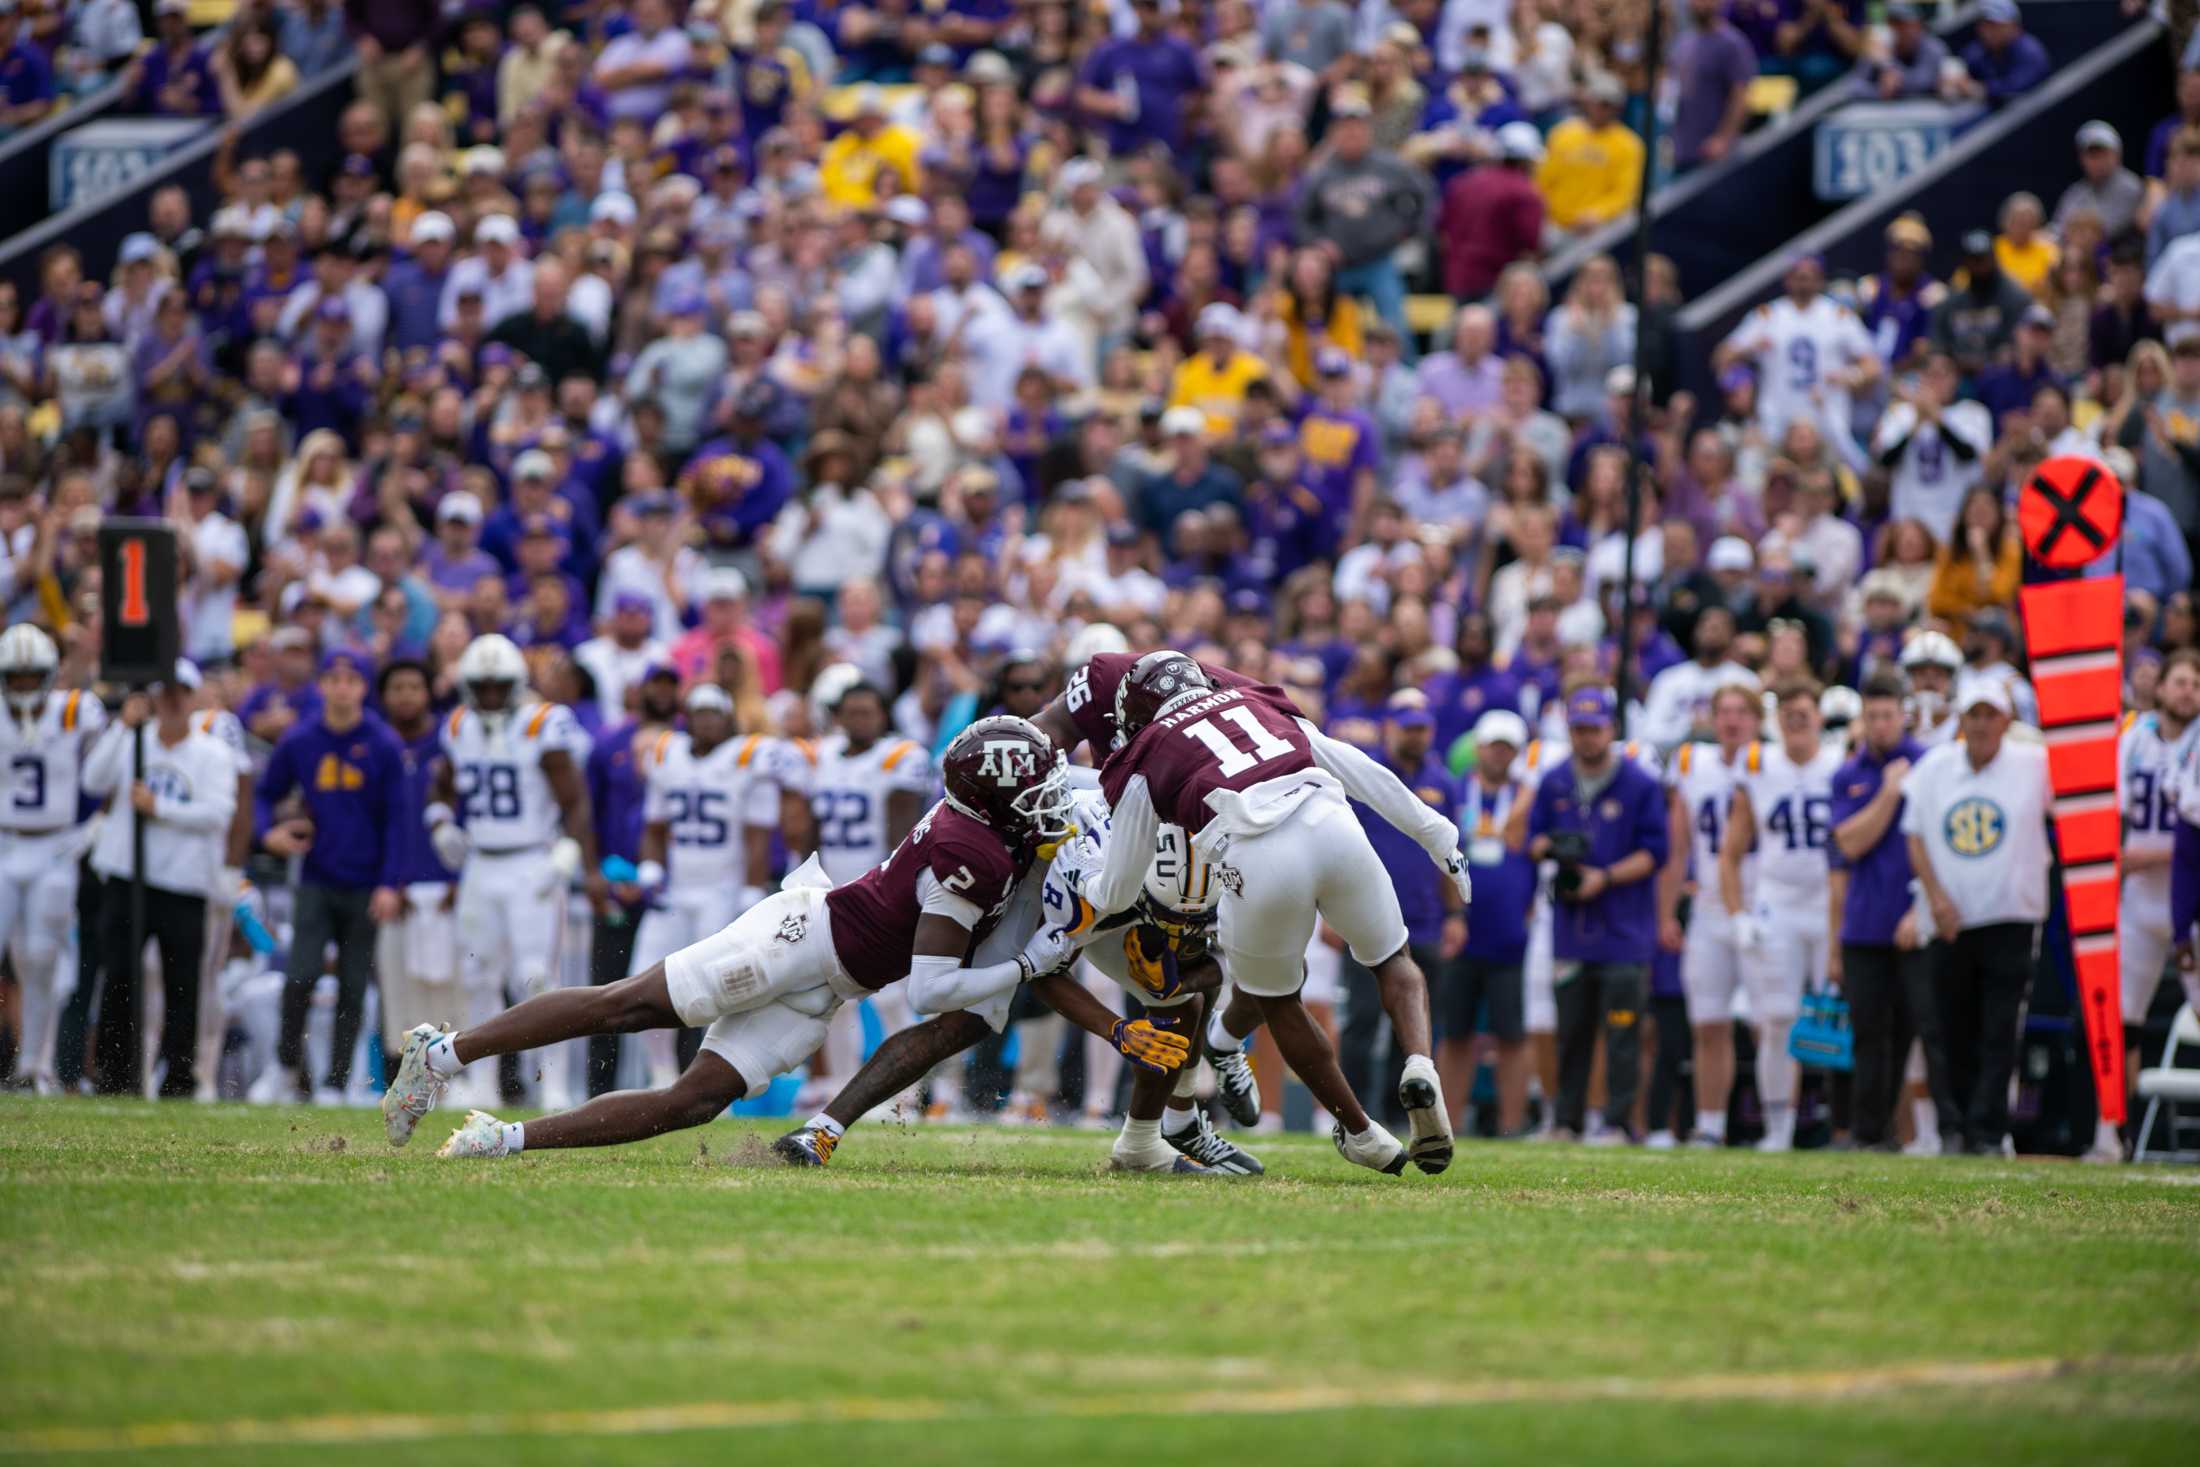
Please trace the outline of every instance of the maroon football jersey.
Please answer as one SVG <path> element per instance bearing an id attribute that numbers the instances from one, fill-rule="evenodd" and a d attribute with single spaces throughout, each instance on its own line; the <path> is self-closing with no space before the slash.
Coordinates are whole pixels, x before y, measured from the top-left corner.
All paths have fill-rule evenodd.
<path id="1" fill-rule="evenodd" d="M 1117 730 L 1115 708 L 1118 686 L 1140 658 L 1138 653 L 1108 653 L 1095 655 L 1071 675 L 1064 687 L 1063 702 L 1080 735 L 1089 743 L 1095 763 L 1105 760 L 1114 749 Z M 1226 669 L 1201 662 L 1201 667 L 1220 688 L 1256 687 L 1252 680 Z"/>
<path id="2" fill-rule="evenodd" d="M 1158 818 L 1197 833 L 1211 818 L 1205 797 L 1212 790 L 1246 791 L 1271 779 L 1316 767 L 1311 745 L 1298 723 L 1296 709 L 1280 694 L 1260 687 L 1237 687 L 1204 695 L 1149 724 L 1124 748 L 1111 755 L 1101 770 L 1102 791 L 1112 805 L 1118 801 L 1133 774 L 1143 774 Z"/>
<path id="3" fill-rule="evenodd" d="M 874 991 L 907 976 L 921 907 L 917 887 L 920 873 L 929 869 L 944 888 L 974 903 L 984 913 L 971 945 L 989 933 L 1006 906 L 1026 863 L 1009 850 L 990 827 L 942 803 L 935 804 L 884 862 L 855 881 L 831 890 L 826 897 L 835 951 L 843 967 L 855 981 Z"/>

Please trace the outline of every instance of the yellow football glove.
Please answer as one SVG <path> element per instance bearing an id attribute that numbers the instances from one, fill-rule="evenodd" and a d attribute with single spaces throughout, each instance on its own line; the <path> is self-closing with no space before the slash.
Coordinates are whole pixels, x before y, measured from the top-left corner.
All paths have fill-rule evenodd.
<path id="1" fill-rule="evenodd" d="M 1131 1020 L 1118 1019 L 1113 1027 L 1111 1039 L 1122 1054 L 1131 1062 L 1147 1070 L 1162 1073 L 1173 1071 L 1185 1062 L 1189 1053 L 1188 1040 L 1182 1035 L 1156 1028 L 1145 1019 Z"/>

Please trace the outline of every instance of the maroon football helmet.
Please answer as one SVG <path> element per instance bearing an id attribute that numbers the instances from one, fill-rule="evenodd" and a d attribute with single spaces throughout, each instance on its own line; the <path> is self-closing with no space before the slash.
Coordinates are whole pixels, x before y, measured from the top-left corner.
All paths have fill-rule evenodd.
<path id="1" fill-rule="evenodd" d="M 957 735 L 940 758 L 946 801 L 954 809 L 993 828 L 1011 845 L 1059 842 L 1074 832 L 1066 759 L 1042 730 L 1026 719 L 1006 714 L 979 719 Z"/>
<path id="2" fill-rule="evenodd" d="M 1114 716 L 1121 736 L 1126 743 L 1157 717 L 1182 700 L 1213 689 L 1213 682 L 1193 658 L 1177 650 L 1152 651 L 1139 659 L 1117 685 Z"/>

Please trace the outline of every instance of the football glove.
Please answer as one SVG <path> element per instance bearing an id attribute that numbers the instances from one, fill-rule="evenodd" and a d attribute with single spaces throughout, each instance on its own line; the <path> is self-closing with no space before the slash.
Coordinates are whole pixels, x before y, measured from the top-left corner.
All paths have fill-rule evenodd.
<path id="1" fill-rule="evenodd" d="M 1461 851 L 1455 846 L 1442 861 L 1443 870 L 1454 886 L 1463 907 L 1471 905 L 1471 881 L 1467 864 Z"/>
<path id="2" fill-rule="evenodd" d="M 1026 982 L 1055 973 L 1067 967 L 1076 950 L 1076 945 L 1068 929 L 1043 924 L 1028 942 L 1016 960 L 1020 970 L 1020 981 Z"/>
<path id="3" fill-rule="evenodd" d="M 1170 1031 L 1158 1029 L 1145 1019 L 1130 1020 L 1118 1019 L 1111 1030 L 1111 1040 L 1128 1061 L 1152 1072 L 1165 1073 L 1176 1069 L 1188 1059 L 1189 1045 L 1185 1037 Z"/>
<path id="4" fill-rule="evenodd" d="M 1128 973 L 1150 999 L 1164 1001 L 1176 997 L 1182 990 L 1175 971 L 1165 959 L 1172 942 L 1168 934 L 1154 926 L 1136 925 L 1125 930 L 1122 938 Z"/>

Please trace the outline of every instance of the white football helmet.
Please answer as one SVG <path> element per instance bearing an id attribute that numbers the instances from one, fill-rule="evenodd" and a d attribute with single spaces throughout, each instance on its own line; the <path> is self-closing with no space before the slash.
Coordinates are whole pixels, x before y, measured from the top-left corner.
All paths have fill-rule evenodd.
<path id="1" fill-rule="evenodd" d="M 500 731 L 517 710 L 527 686 L 528 669 L 523 655 L 514 643 L 502 635 L 491 633 L 476 638 L 461 655 L 457 665 L 457 681 L 461 698 L 481 719 L 492 735 Z M 501 707 L 487 710 L 480 705 L 479 695 L 485 685 L 504 684 L 508 690 Z"/>
<path id="2" fill-rule="evenodd" d="M 1179 825 L 1164 823 L 1157 828 L 1155 854 L 1143 884 L 1149 907 L 1157 917 L 1173 918 L 1187 925 L 1196 924 L 1212 912 L 1221 894 L 1212 864 L 1195 851 L 1188 833 Z"/>
<path id="3" fill-rule="evenodd" d="M 5 683 L 6 705 L 25 727 L 36 717 L 56 678 L 59 662 L 58 649 L 50 637 L 39 627 L 27 622 L 7 628 L 0 636 L 0 683 Z M 35 687 L 17 687 L 18 679 L 37 678 Z"/>

